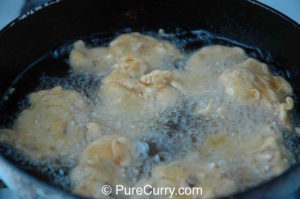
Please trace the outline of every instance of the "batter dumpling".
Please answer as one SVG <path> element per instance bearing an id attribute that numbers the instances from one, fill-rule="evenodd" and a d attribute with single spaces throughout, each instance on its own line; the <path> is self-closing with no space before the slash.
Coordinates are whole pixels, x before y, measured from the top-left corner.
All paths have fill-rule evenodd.
<path id="1" fill-rule="evenodd" d="M 151 178 L 147 179 L 143 179 L 135 186 L 142 187 L 149 184 L 155 187 L 174 187 L 178 193 L 180 187 L 202 187 L 202 196 L 199 192 L 197 196 L 196 194 L 186 195 L 175 194 L 173 197 L 176 198 L 180 198 L 184 199 L 189 198 L 211 198 L 223 196 L 236 191 L 237 186 L 233 180 L 228 172 L 222 168 L 212 167 L 206 159 L 199 159 L 199 155 L 196 153 L 191 153 L 184 158 L 170 163 L 166 165 L 157 166 L 153 168 Z M 157 196 L 157 198 L 170 198 L 170 195 L 163 195 L 161 196 Z M 140 197 L 136 196 L 135 198 L 151 198 L 155 197 L 151 195 L 147 197 L 146 196 Z"/>
<path id="2" fill-rule="evenodd" d="M 156 70 L 145 75 L 148 66 L 141 60 L 139 58 L 132 56 L 125 56 L 120 59 L 112 73 L 104 79 L 99 94 L 99 98 L 104 107 L 109 107 L 111 113 L 115 113 L 121 116 L 135 115 L 142 114 L 144 118 L 146 114 L 152 114 L 159 110 L 162 111 L 167 107 L 174 104 L 178 97 L 178 92 L 170 84 L 173 78 L 173 73 L 170 71 L 166 71 Z"/>
<path id="3" fill-rule="evenodd" d="M 118 37 L 110 43 L 109 47 L 111 52 L 113 53 L 115 57 L 121 57 L 129 55 L 133 55 L 139 58 L 145 62 L 149 66 L 148 71 L 149 72 L 156 69 L 167 69 L 174 66 L 173 65 L 180 57 L 180 53 L 176 47 L 167 41 L 158 40 L 152 37 L 134 32 L 136 33 L 123 34 Z"/>
<path id="4" fill-rule="evenodd" d="M 247 57 L 243 49 L 236 47 L 229 47 L 217 45 L 212 46 L 204 47 L 192 54 L 184 68 L 184 70 L 180 71 L 179 70 L 174 73 L 174 87 L 178 88 L 182 92 L 187 95 L 195 96 L 199 96 L 204 95 L 216 89 L 216 80 L 219 76 L 225 69 L 230 68 L 239 63 L 243 62 Z"/>
<path id="5" fill-rule="evenodd" d="M 225 88 L 225 92 L 230 96 L 236 100 L 241 103 L 257 103 L 272 111 L 276 113 L 281 122 L 287 127 L 291 127 L 291 123 L 288 112 L 293 109 L 294 105 L 293 99 L 289 97 L 292 93 L 292 88 L 290 84 L 283 78 L 279 76 L 273 76 L 269 71 L 267 65 L 260 62 L 251 58 L 250 58 L 245 61 L 235 66 L 224 71 L 224 72 L 219 79 L 221 83 Z"/>
<path id="6" fill-rule="evenodd" d="M 6 142 L 22 151 L 31 158 L 36 160 L 45 161 L 58 162 L 64 165 L 73 165 L 76 161 L 80 152 L 88 140 L 101 135 L 100 128 L 96 132 L 87 134 L 86 129 L 89 129 L 90 133 L 94 127 L 88 122 L 87 111 L 87 104 L 84 97 L 75 91 L 69 90 L 64 90 L 60 87 L 56 87 L 50 90 L 45 90 L 30 94 L 29 98 L 31 103 L 30 107 L 21 112 L 13 127 L 13 130 L 1 130 L 1 141 Z M 85 128 L 87 124 L 90 124 L 89 128 Z"/>
<path id="7" fill-rule="evenodd" d="M 284 146 L 282 134 L 272 127 L 267 125 L 259 125 L 253 129 L 245 129 L 243 133 L 227 132 L 215 135 L 212 135 L 207 138 L 203 146 L 199 149 L 200 155 L 209 157 L 209 162 L 211 162 L 217 167 L 225 167 L 235 181 L 239 183 L 238 187 L 241 188 L 249 187 L 268 179 L 273 176 L 276 176 L 284 172 L 290 164 L 294 162 L 294 158 L 290 151 Z"/>
<path id="8" fill-rule="evenodd" d="M 78 71 L 87 70 L 98 73 L 101 75 L 105 75 L 109 74 L 112 70 L 112 65 L 116 62 L 115 58 L 108 48 L 104 47 L 88 48 L 84 42 L 80 40 L 76 42 L 75 42 L 69 58 L 70 63 L 73 68 Z"/>
<path id="9" fill-rule="evenodd" d="M 79 164 L 71 171 L 71 175 L 70 177 L 73 184 L 73 192 L 87 197 L 100 198 L 108 198 L 102 193 L 101 189 L 104 184 L 114 187 L 116 184 L 127 185 L 126 179 L 122 177 L 122 174 L 130 164 L 136 157 L 135 151 L 133 146 L 130 140 L 124 137 L 120 137 L 112 135 L 104 136 L 96 140 L 89 145 L 84 150 L 81 156 Z"/>
<path id="10" fill-rule="evenodd" d="M 79 41 L 75 42 L 74 47 L 70 55 L 70 62 L 71 66 L 77 70 L 83 69 L 87 69 L 101 74 L 106 75 L 112 70 L 112 65 L 117 62 L 120 58 L 125 56 L 132 55 L 140 59 L 148 65 L 148 72 L 149 72 L 155 69 L 166 69 L 172 67 L 176 60 L 180 59 L 180 54 L 176 47 L 167 41 L 160 41 L 149 36 L 143 35 L 139 33 L 131 33 L 127 34 L 123 34 L 118 37 L 110 43 L 108 47 L 87 48 L 83 41 Z"/>

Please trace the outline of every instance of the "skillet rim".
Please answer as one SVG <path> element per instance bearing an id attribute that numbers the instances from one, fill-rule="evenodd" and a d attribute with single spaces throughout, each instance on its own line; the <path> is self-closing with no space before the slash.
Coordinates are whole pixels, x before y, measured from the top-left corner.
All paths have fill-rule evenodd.
<path id="1" fill-rule="evenodd" d="M 300 174 L 300 161 L 293 165 L 288 169 L 284 172 L 278 176 L 271 178 L 271 179 L 242 191 L 225 197 L 220 198 L 248 198 L 247 195 L 250 194 L 250 197 L 256 197 L 255 193 L 258 193 L 269 190 L 264 188 L 272 187 L 275 184 L 279 182 L 286 177 L 287 177 L 293 173 L 298 171 Z M 31 175 L 17 167 L 16 165 L 10 162 L 0 153 L 0 163 L 2 163 L 6 166 L 12 169 L 18 175 L 25 178 L 29 181 L 34 184 L 38 184 L 42 188 L 54 192 L 58 192 L 62 196 L 84 199 L 89 197 L 84 197 L 67 191 L 56 187 L 45 182 Z M 49 7 L 63 2 L 66 0 L 52 0 L 16 18 L 5 26 L 0 30 L 0 37 L 5 33 L 11 28 L 17 25 L 28 18 L 37 13 L 42 12 Z M 255 0 L 242 0 L 247 4 L 251 4 L 264 10 L 264 12 L 270 12 L 280 18 L 299 32 L 300 32 L 300 24 L 281 12 L 269 6 Z M 257 195 L 263 197 L 266 195 Z"/>

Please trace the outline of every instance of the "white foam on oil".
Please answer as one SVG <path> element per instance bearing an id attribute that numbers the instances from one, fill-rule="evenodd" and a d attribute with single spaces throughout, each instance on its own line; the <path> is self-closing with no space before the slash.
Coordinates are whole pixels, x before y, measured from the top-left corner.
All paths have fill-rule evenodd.
<path id="1" fill-rule="evenodd" d="M 107 109 L 100 108 L 91 111 L 89 117 L 95 120 L 100 117 L 103 122 L 102 129 L 105 135 L 113 133 L 130 138 L 131 139 L 138 153 L 138 159 L 131 164 L 123 174 L 130 184 L 133 185 L 139 180 L 150 176 L 152 168 L 157 165 L 165 164 L 182 158 L 187 154 L 195 151 L 202 146 L 207 136 L 225 132 L 234 132 L 234 136 L 242 136 L 246 133 L 255 136 L 257 132 L 252 131 L 253 127 L 263 124 L 269 124 L 272 126 L 279 126 L 275 119 L 267 111 L 262 108 L 244 105 L 239 105 L 235 103 L 229 98 L 225 96 L 221 88 L 217 88 L 206 95 L 199 97 L 192 97 L 182 96 L 176 105 L 168 108 L 149 120 L 140 120 L 141 115 L 129 115 L 125 118 L 117 118 L 107 113 Z M 81 93 L 86 96 L 91 106 L 97 106 L 97 92 L 101 84 L 102 77 L 96 76 L 89 72 L 81 73 L 71 72 L 68 77 L 61 78 L 57 77 L 42 76 L 40 86 L 36 90 L 49 89 L 59 85 L 66 89 L 72 89 Z M 215 37 L 207 32 L 202 30 L 197 31 L 193 31 L 194 37 L 184 38 L 177 37 L 177 34 L 168 34 L 164 32 L 147 32 L 147 34 L 161 39 L 167 39 L 177 46 L 182 51 L 183 57 L 175 65 L 171 64 L 166 67 L 170 70 L 177 68 L 183 68 L 186 61 L 194 50 L 188 52 L 184 47 L 190 43 L 201 41 L 206 45 L 212 44 Z M 41 165 L 47 165 L 46 169 L 40 168 L 42 173 L 46 173 L 51 179 L 52 183 L 57 184 L 65 189 L 70 189 L 70 184 L 68 177 L 68 173 L 71 168 L 60 168 L 44 161 Z M 211 100 L 213 102 L 212 113 L 217 113 L 221 108 L 225 109 L 226 113 L 224 117 L 218 117 L 198 114 L 195 107 L 205 108 Z M 223 159 L 219 159 L 220 165 L 225 164 Z M 233 162 L 239 167 L 239 159 Z M 135 127 L 135 122 L 139 122 L 139 128 Z M 127 126 L 127 131 L 122 131 L 124 126 Z M 23 163 L 28 165 L 28 159 Z M 56 57 L 61 57 L 57 53 Z M 114 130 L 110 129 L 113 125 Z"/>

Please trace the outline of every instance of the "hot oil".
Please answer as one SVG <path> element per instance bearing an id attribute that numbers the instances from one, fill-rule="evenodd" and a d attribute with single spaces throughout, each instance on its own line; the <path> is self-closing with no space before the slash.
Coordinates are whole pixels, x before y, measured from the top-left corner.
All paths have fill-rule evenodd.
<path id="1" fill-rule="evenodd" d="M 275 122 L 273 117 L 263 109 L 254 109 L 250 106 L 239 106 L 230 102 L 230 99 L 224 98 L 221 88 L 219 88 L 207 95 L 199 98 L 181 97 L 179 101 L 175 106 L 163 111 L 153 119 L 138 130 L 138 136 L 131 136 L 129 131 L 124 133 L 133 141 L 136 150 L 138 151 L 139 157 L 128 169 L 124 175 L 132 186 L 140 179 L 151 176 L 151 170 L 154 166 L 166 164 L 175 160 L 179 160 L 189 153 L 198 150 L 203 144 L 208 136 L 217 134 L 225 131 L 232 132 L 232 136 L 243 133 L 247 134 L 254 133 L 246 129 L 251 129 L 259 123 L 268 123 L 275 127 L 279 125 Z M 78 73 L 70 69 L 68 60 L 68 56 L 72 47 L 71 41 L 51 51 L 24 73 L 13 86 L 15 92 L 4 98 L 1 104 L 1 127 L 9 128 L 22 110 L 30 105 L 26 96 L 30 93 L 59 86 L 65 89 L 71 89 L 81 93 L 86 97 L 91 105 L 97 104 L 96 97 L 96 92 L 100 87 L 103 76 L 98 76 L 88 71 Z M 161 39 L 167 40 L 176 45 L 181 52 L 183 56 L 174 66 L 170 65 L 167 69 L 172 70 L 176 69 L 180 70 L 184 70 L 184 65 L 190 54 L 204 46 L 216 44 L 241 47 L 247 52 L 248 56 L 266 62 L 270 67 L 274 74 L 279 74 L 288 80 L 289 71 L 276 70 L 277 64 L 268 53 L 263 52 L 259 49 L 250 47 L 228 39 L 213 35 L 203 30 L 187 31 L 178 30 L 173 34 L 168 34 L 161 32 L 145 32 L 143 33 Z M 5 157 L 27 172 L 49 183 L 70 191 L 70 184 L 68 175 L 72 167 L 57 166 L 47 162 L 39 163 L 33 162 L 23 156 L 18 152 L 7 146 L 3 146 L 0 151 Z M 230 118 L 216 119 L 209 118 L 194 113 L 195 106 L 206 107 L 211 99 L 216 102 L 214 110 L 222 103 L 228 101 Z M 121 33 L 116 33 L 116 35 L 107 35 L 103 36 L 95 35 L 84 39 L 90 47 L 99 46 L 104 46 Z M 140 116 L 131 116 L 121 124 L 113 118 L 106 118 L 107 125 L 107 132 L 110 125 L 121 126 Z M 287 136 L 290 149 L 298 153 L 296 149 L 300 139 L 296 137 Z M 97 117 L 100 114 L 107 114 L 100 111 L 92 113 Z M 132 30 L 128 29 L 123 32 L 129 32 Z M 22 89 L 26 85 L 26 90 Z"/>

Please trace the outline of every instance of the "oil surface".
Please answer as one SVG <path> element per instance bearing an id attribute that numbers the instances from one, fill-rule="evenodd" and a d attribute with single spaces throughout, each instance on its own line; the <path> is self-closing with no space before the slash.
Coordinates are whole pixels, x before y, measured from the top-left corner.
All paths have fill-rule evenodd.
<path id="1" fill-rule="evenodd" d="M 266 113 L 261 109 L 252 110 L 251 107 L 242 107 L 236 106 L 231 110 L 232 120 L 221 121 L 209 120 L 189 113 L 196 100 L 188 98 L 182 98 L 180 103 L 171 110 L 167 110 L 148 127 L 141 130 L 140 135 L 135 141 L 135 146 L 138 150 L 140 155 L 139 159 L 131 166 L 126 174 L 131 184 L 135 184 L 141 177 L 148 177 L 153 166 L 179 159 L 189 152 L 195 150 L 201 146 L 206 136 L 216 133 L 225 128 L 229 130 L 233 126 L 237 129 L 249 129 L 259 122 L 263 121 L 268 123 L 272 123 L 272 118 L 265 117 Z M 0 106 L 0 128 L 10 128 L 20 112 L 30 105 L 26 96 L 33 92 L 52 88 L 56 86 L 60 86 L 66 89 L 76 90 L 86 96 L 90 103 L 94 103 L 95 99 L 95 92 L 101 84 L 102 76 L 96 76 L 89 72 L 77 73 L 71 69 L 68 60 L 73 41 L 70 41 L 50 51 L 16 79 L 15 83 L 8 90 L 7 95 L 3 97 Z M 169 34 L 165 34 L 154 32 L 143 32 L 143 34 L 149 35 L 159 39 L 168 40 L 176 46 L 184 56 L 176 63 L 175 68 L 182 69 L 190 54 L 204 46 L 219 44 L 229 46 L 237 46 L 243 48 L 249 57 L 252 57 L 268 64 L 273 74 L 277 74 L 288 80 L 290 72 L 283 69 L 283 66 L 279 66 L 277 62 L 273 60 L 270 54 L 259 49 L 247 46 L 223 37 L 211 34 L 203 30 L 195 30 L 190 32 L 179 30 L 175 33 Z M 50 164 L 37 165 L 24 158 L 20 152 L 14 150 L 7 146 L 1 146 L 1 154 L 27 172 L 49 183 L 67 190 L 71 189 L 68 177 L 70 169 L 64 167 L 58 168 L 54 167 Z M 90 47 L 97 46 L 105 46 L 118 35 L 122 33 L 131 32 L 130 28 L 118 33 L 106 37 L 95 35 L 83 39 Z M 294 152 L 295 157 L 299 157 L 299 138 L 290 133 L 284 133 L 287 147 Z M 211 98 L 219 99 L 217 91 L 201 101 L 206 105 Z M 248 120 L 238 119 L 236 118 L 248 118 Z M 107 121 L 108 125 L 114 119 Z"/>

